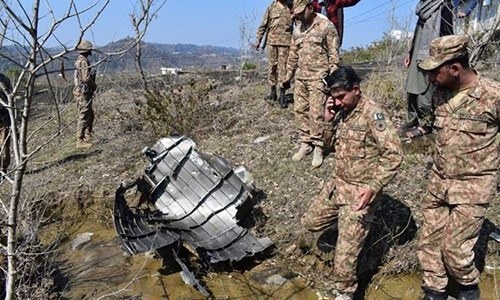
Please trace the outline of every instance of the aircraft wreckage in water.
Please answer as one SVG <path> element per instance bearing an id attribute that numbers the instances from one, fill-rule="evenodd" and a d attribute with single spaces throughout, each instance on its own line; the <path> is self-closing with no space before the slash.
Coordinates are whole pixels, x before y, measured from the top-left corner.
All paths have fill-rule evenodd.
<path id="1" fill-rule="evenodd" d="M 260 252 L 272 245 L 271 239 L 264 237 L 259 238 L 252 235 L 248 229 L 239 225 L 240 221 L 252 213 L 252 205 L 247 205 L 252 196 L 253 183 L 246 181 L 249 175 L 245 168 L 241 167 L 234 169 L 224 158 L 212 154 L 197 152 L 193 141 L 183 136 L 161 138 L 153 147 L 142 150 L 149 161 L 143 176 L 132 183 L 120 186 L 116 192 L 114 211 L 114 225 L 123 249 L 131 255 L 181 243 L 194 249 L 200 258 L 210 264 L 225 261 L 237 261 Z M 136 207 L 128 206 L 124 193 L 135 187 L 142 193 L 141 200 Z M 141 208 L 141 202 L 147 202 L 148 207 Z"/>

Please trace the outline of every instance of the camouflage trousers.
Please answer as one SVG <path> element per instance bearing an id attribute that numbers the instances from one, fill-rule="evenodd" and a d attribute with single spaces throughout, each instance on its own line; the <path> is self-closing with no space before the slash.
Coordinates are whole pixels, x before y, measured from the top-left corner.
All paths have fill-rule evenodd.
<path id="1" fill-rule="evenodd" d="M 289 47 L 285 46 L 280 46 L 268 45 L 268 53 L 267 51 L 268 57 L 268 82 L 270 86 L 275 86 L 279 83 L 283 82 L 285 79 L 287 69 L 286 68 L 289 50 Z"/>
<path id="2" fill-rule="evenodd" d="M 75 97 L 77 102 L 78 108 L 77 133 L 77 140 L 85 140 L 85 141 L 89 140 L 92 136 L 93 131 L 94 113 L 92 106 L 93 99 L 92 95 L 79 95 Z"/>
<path id="3" fill-rule="evenodd" d="M 325 184 L 320 192 L 313 200 L 308 210 L 301 218 L 301 224 L 310 231 L 319 231 L 323 230 L 337 222 L 338 228 L 338 236 L 335 249 L 334 266 L 334 279 L 336 287 L 339 291 L 346 294 L 353 294 L 357 288 L 357 266 L 359 255 L 362 249 L 373 218 L 373 204 L 360 211 L 353 211 L 350 205 L 356 203 L 359 193 L 363 186 L 346 182 L 338 178 L 334 178 Z"/>
<path id="4" fill-rule="evenodd" d="M 438 181 L 434 175 L 430 180 L 427 193 L 421 205 L 421 209 L 423 217 L 423 223 L 420 233 L 417 253 L 423 272 L 423 287 L 437 291 L 444 292 L 448 282 L 447 274 L 453 277 L 459 284 L 470 285 L 478 283 L 480 274 L 474 263 L 474 255 L 473 248 L 476 244 L 488 205 L 484 203 L 480 204 L 469 203 L 473 198 L 465 199 L 466 193 L 447 192 L 454 187 L 447 186 L 445 179 Z"/>
<path id="5" fill-rule="evenodd" d="M 322 80 L 309 80 L 295 79 L 294 96 L 294 107 L 295 117 L 299 132 L 301 143 L 305 143 L 324 148 L 326 144 L 324 140 L 326 130 L 327 131 L 331 131 L 331 124 L 324 122 L 324 108 L 326 100 L 326 96 L 320 91 L 325 88 Z"/>
<path id="6" fill-rule="evenodd" d="M 10 164 L 11 159 L 10 152 L 11 137 L 10 136 L 11 132 L 10 131 L 10 126 L 9 126 L 4 125 L 0 126 L 0 170 L 5 173 L 7 172 L 7 169 Z"/>

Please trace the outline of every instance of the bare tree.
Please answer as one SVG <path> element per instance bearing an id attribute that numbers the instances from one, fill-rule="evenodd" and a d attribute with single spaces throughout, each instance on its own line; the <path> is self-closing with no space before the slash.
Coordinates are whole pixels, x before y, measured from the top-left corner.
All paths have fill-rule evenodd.
<path id="1" fill-rule="evenodd" d="M 6 108 L 9 114 L 11 129 L 13 161 L 10 172 L 1 175 L 6 179 L 0 184 L 9 184 L 10 195 L 0 201 L 6 218 L 7 244 L 1 246 L 7 257 L 5 299 L 15 299 L 16 284 L 18 277 L 18 233 L 20 219 L 19 210 L 23 187 L 23 181 L 30 159 L 60 134 L 66 127 L 59 123 L 48 139 L 37 141 L 35 133 L 50 122 L 59 122 L 66 108 L 59 105 L 69 105 L 58 101 L 50 75 L 53 71 L 55 63 L 64 58 L 76 49 L 81 40 L 90 33 L 91 28 L 109 7 L 111 0 L 98 0 L 86 2 L 71 0 L 64 3 L 65 7 L 61 14 L 56 14 L 49 1 L 33 0 L 30 5 L 20 1 L 0 0 L 0 5 L 6 17 L 2 19 L 0 26 L 0 41 L 5 45 L 11 45 L 11 51 L 0 51 L 1 57 L 20 70 L 19 76 L 13 79 L 12 90 L 2 89 L 6 94 L 7 101 L 1 101 L 1 105 Z M 149 24 L 156 14 L 155 4 L 161 0 L 137 0 L 138 5 L 132 15 L 138 25 L 135 24 L 136 36 L 118 48 L 106 53 L 101 52 L 101 58 L 92 65 L 97 66 L 112 57 L 123 55 L 135 47 L 144 36 Z M 47 80 L 49 93 L 55 106 L 54 113 L 47 122 L 36 128 L 30 128 L 30 119 L 37 81 L 42 78 Z M 71 43 L 63 42 L 59 33 L 68 29 L 77 24 L 77 38 Z M 49 47 L 49 44 L 55 42 L 56 46 Z M 63 3 L 58 3 L 58 12 Z"/>

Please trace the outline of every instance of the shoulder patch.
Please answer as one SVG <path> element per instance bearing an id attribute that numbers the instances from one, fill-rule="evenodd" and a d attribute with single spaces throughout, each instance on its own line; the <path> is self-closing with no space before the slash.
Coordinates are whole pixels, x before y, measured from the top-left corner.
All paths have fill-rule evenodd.
<path id="1" fill-rule="evenodd" d="M 384 120 L 385 118 L 384 119 L 384 114 L 380 112 L 378 112 L 374 114 L 374 119 L 375 121 Z"/>
<path id="2" fill-rule="evenodd" d="M 375 129 L 379 131 L 384 131 L 386 128 L 386 124 L 384 120 L 379 120 L 375 121 Z"/>

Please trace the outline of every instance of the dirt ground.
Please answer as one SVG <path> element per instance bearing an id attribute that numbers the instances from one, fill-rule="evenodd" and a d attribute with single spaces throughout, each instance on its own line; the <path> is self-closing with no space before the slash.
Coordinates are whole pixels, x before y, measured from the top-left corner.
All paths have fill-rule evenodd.
<path id="1" fill-rule="evenodd" d="M 271 260 L 306 278 L 309 285 L 328 293 L 334 293 L 330 280 L 333 252 L 321 252 L 316 245 L 333 239 L 336 231 L 330 230 L 322 234 L 307 233 L 300 225 L 299 218 L 306 211 L 313 196 L 318 193 L 323 183 L 331 176 L 335 163 L 333 155 L 329 154 L 320 169 L 311 169 L 309 158 L 296 164 L 290 160 L 297 147 L 297 137 L 292 108 L 282 109 L 263 100 L 268 91 L 263 76 L 258 74 L 236 82 L 232 77 L 214 73 L 210 79 L 215 87 L 206 101 L 207 109 L 194 112 L 199 117 L 192 121 L 194 139 L 199 150 L 221 155 L 236 166 L 243 165 L 249 169 L 257 185 L 256 232 L 268 236 L 276 247 L 263 260 Z M 135 84 L 104 83 L 94 103 L 96 113 L 95 134 L 95 146 L 88 150 L 75 150 L 75 106 L 71 105 L 61 122 L 69 127 L 30 162 L 25 184 L 25 198 L 43 197 L 52 204 L 51 217 L 44 222 L 42 240 L 47 243 L 57 238 L 63 242 L 80 222 L 92 220 L 97 224 L 111 228 L 114 193 L 120 182 L 141 174 L 146 161 L 140 151 L 146 146 L 151 146 L 160 136 L 154 133 L 153 126 L 137 112 L 145 106 L 145 98 Z M 395 274 L 418 271 L 418 264 L 415 253 L 417 228 L 421 222 L 419 203 L 425 192 L 427 177 L 432 160 L 432 135 L 410 143 L 404 143 L 405 158 L 397 177 L 385 188 L 372 228 L 361 257 L 359 271 L 361 280 L 360 295 L 368 288 Z M 364 91 L 388 108 L 396 125 L 400 124 L 404 114 L 403 74 L 398 70 L 368 74 L 362 85 Z M 500 205 L 497 198 L 490 208 L 477 249 L 477 262 L 480 267 L 500 264 L 500 246 L 486 237 L 495 224 L 500 224 Z M 47 120 L 45 114 L 53 106 L 41 100 L 35 107 L 33 127 Z M 33 141 L 46 137 L 52 132 L 48 128 L 37 133 Z M 215 114 L 208 121 L 201 117 L 208 111 Z"/>

